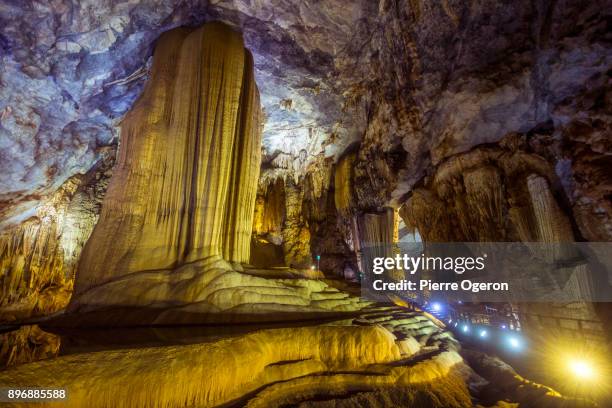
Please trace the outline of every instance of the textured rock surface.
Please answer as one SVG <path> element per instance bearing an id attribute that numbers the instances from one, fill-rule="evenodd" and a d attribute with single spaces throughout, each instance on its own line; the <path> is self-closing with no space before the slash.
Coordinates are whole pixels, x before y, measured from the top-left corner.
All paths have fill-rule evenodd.
<path id="1" fill-rule="evenodd" d="M 609 0 L 587 4 L 578 1 L 483 3 L 402 1 L 358 2 L 327 1 L 310 4 L 289 0 L 253 4 L 243 1 L 98 2 L 57 0 L 50 3 L 5 1 L 1 4 L 2 88 L 1 120 L 3 163 L 0 193 L 3 201 L 2 221 L 22 219 L 41 194 L 49 194 L 74 173 L 87 171 L 95 161 L 100 147 L 108 144 L 118 134 L 114 129 L 117 121 L 129 108 L 141 90 L 153 44 L 160 33 L 175 26 L 220 19 L 238 27 L 244 34 L 246 45 L 254 54 L 256 73 L 268 119 L 264 130 L 265 161 L 278 168 L 301 172 L 318 154 L 335 155 L 350 142 L 363 136 L 359 175 L 370 179 L 360 185 L 362 205 L 376 205 L 401 196 L 423 175 L 428 164 L 485 142 L 494 142 L 513 130 L 524 132 L 549 122 L 558 130 L 570 130 L 565 137 L 580 140 L 601 152 L 590 140 L 600 136 L 610 121 L 597 93 L 607 87 L 611 57 L 606 21 L 611 9 Z M 584 186 L 578 199 L 585 205 L 602 200 L 602 194 Z M 592 129 L 578 138 L 573 129 Z M 586 172 L 579 162 L 570 166 Z"/>
<path id="2" fill-rule="evenodd" d="M 0 368 L 4 369 L 8 367 L 45 359 L 55 357 L 59 354 L 61 342 L 59 336 L 43 331 L 37 326 L 23 326 L 18 329 L 0 334 Z"/>
<path id="3" fill-rule="evenodd" d="M 166 269 L 206 258 L 223 258 L 231 262 L 241 262 L 249 259 L 251 229 L 260 158 L 259 101 L 249 54 L 244 48 L 240 35 L 224 25 L 211 23 L 191 32 L 179 29 L 168 32 L 160 40 L 156 50 L 151 79 L 144 93 L 124 121 L 122 128 L 122 142 L 117 163 L 103 205 L 101 218 L 85 248 L 80 261 L 75 290 L 79 292 L 96 285 L 138 271 Z"/>
<path id="4" fill-rule="evenodd" d="M 150 347 L 135 349 L 118 348 L 95 352 L 80 352 L 50 360 L 31 363 L 0 372 L 0 381 L 8 386 L 38 383 L 43 380 L 47 386 L 67 389 L 70 396 L 64 405 L 70 407 L 143 406 L 182 406 L 189 404 L 206 407 L 224 404 L 251 407 L 290 406 L 313 407 L 456 407 L 471 407 L 478 403 L 489 406 L 503 398 L 502 406 L 515 406 L 517 402 L 546 407 L 592 407 L 589 402 L 566 398 L 550 388 L 525 380 L 501 361 L 478 353 L 461 352 L 485 379 L 473 372 L 459 354 L 459 344 L 440 322 L 425 313 L 397 307 L 370 307 L 351 317 L 316 326 L 299 326 L 261 330 L 201 341 L 197 344 Z M 501 390 L 496 396 L 487 394 L 491 389 Z M 93 387 L 96 393 L 86 392 Z"/>
<path id="5" fill-rule="evenodd" d="M 124 120 L 119 158 L 103 203 L 101 217 L 85 247 L 79 263 L 70 311 L 82 313 L 104 308 L 143 308 L 142 312 L 124 314 L 115 324 L 140 324 L 145 317 L 158 325 L 212 321 L 276 320 L 310 313 L 357 311 L 368 303 L 319 281 L 302 279 L 270 279 L 248 270 L 243 272 L 240 264 L 249 260 L 250 242 L 256 196 L 260 148 L 259 104 L 248 52 L 244 49 L 240 35 L 222 23 L 209 23 L 195 30 L 175 29 L 163 35 L 156 49 L 151 78 L 142 96 Z M 307 267 L 312 263 L 308 236 L 309 230 L 302 216 L 302 193 L 290 179 L 284 187 L 286 217 L 281 230 L 286 264 Z M 275 226 L 280 210 L 273 208 L 273 215 L 264 215 L 265 224 Z M 323 186 L 316 190 L 322 195 Z"/>
<path id="6" fill-rule="evenodd" d="M 39 205 L 35 215 L 19 225 L 8 229 L 0 235 L 0 282 L 2 289 L 0 297 L 0 321 L 20 320 L 32 316 L 49 314 L 62 309 L 67 305 L 72 291 L 74 275 L 81 251 L 99 217 L 101 202 L 106 191 L 111 167 L 114 161 L 114 148 L 104 154 L 98 164 L 84 175 L 76 175 L 67 180 L 57 192 Z"/>
<path id="7" fill-rule="evenodd" d="M 467 383 L 470 379 L 470 371 L 457 353 L 458 346 L 451 334 L 420 313 L 398 308 L 371 308 L 354 317 L 320 326 L 268 329 L 201 344 L 81 353 L 25 365 L 0 373 L 0 382 L 7 385 L 28 384 L 44 380 L 48 387 L 66 387 L 70 396 L 65 406 L 105 407 L 121 401 L 121 406 L 182 406 L 189 403 L 207 407 L 229 403 L 242 406 L 267 407 L 311 402 L 315 404 L 323 398 L 331 402 L 351 397 L 387 401 L 390 397 L 402 406 L 413 406 L 418 403 L 436 407 L 471 407 Z M 96 387 L 96 393 L 86 392 L 91 387 Z"/>

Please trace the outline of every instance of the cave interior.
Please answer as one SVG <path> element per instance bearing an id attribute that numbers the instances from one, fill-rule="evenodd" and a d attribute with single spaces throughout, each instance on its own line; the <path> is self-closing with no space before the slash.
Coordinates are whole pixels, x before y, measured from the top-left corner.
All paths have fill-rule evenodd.
<path id="1" fill-rule="evenodd" d="M 612 1 L 517 1 L 325 0 L 166 0 L 135 1 L 3 0 L 0 9 L 0 387 L 66 390 L 61 407 L 283 407 L 606 407 L 612 400 L 612 263 L 600 262 L 596 281 L 589 266 L 569 262 L 555 244 L 588 249 L 609 262 L 612 247 Z M 425 291 L 415 297 L 390 294 L 374 299 L 363 292 L 374 256 L 393 257 L 402 246 L 434 247 L 459 243 L 545 246 L 544 262 L 561 266 L 565 274 L 554 278 L 575 296 L 568 302 L 552 295 L 527 301 L 454 300 Z M 57 401 L 9 400 L 18 406 L 56 406 Z M 397 283 L 397 270 L 384 276 Z"/>

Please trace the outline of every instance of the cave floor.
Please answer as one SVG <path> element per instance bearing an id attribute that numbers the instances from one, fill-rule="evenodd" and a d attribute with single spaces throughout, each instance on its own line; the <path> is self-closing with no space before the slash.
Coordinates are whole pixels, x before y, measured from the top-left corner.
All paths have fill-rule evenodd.
<path id="1" fill-rule="evenodd" d="M 373 305 L 353 314 L 325 319 L 262 324 L 76 329 L 26 326 L 2 336 L 13 334 L 13 355 L 17 355 L 20 340 L 22 355 L 13 358 L 11 367 L 0 372 L 0 384 L 67 389 L 69 397 L 62 406 L 88 407 L 189 406 L 399 406 L 440 407 L 497 406 L 498 401 L 540 401 L 542 406 L 576 406 L 549 388 L 527 382 L 496 360 L 482 355 L 462 355 L 460 344 L 444 324 L 425 312 L 392 305 Z"/>

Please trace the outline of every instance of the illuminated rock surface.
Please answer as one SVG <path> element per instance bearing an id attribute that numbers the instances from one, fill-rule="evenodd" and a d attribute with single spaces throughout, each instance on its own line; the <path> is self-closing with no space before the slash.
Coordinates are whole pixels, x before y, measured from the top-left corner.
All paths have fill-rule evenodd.
<path id="1" fill-rule="evenodd" d="M 315 404 L 322 399 L 330 401 L 352 398 L 402 402 L 406 407 L 410 401 L 421 401 L 442 407 L 470 407 L 470 398 L 465 381 L 472 375 L 456 351 L 456 340 L 424 315 L 395 308 L 376 308 L 346 320 L 319 326 L 263 330 L 216 341 L 193 345 L 108 351 L 70 355 L 26 365 L 0 373 L 0 383 L 5 384 L 26 384 L 43 381 L 49 387 L 66 387 L 70 396 L 65 406 L 109 406 L 121 401 L 121 406 L 182 406 L 188 403 L 200 406 L 216 406 L 226 403 L 251 406 L 279 406 L 285 404 Z"/>
<path id="2" fill-rule="evenodd" d="M 37 2 L 35 8 L 14 2 L 0 4 L 0 33 L 3 63 L 0 111 L 2 154 L 0 177 L 0 223 L 4 230 L 36 215 L 71 176 L 86 173 L 120 137 L 119 122 L 133 105 L 151 71 L 152 46 L 161 33 L 181 25 L 197 26 L 205 21 L 222 20 L 243 33 L 246 47 L 253 53 L 255 75 L 265 112 L 262 180 L 292 179 L 301 190 L 309 173 L 321 174 L 352 143 L 351 195 L 343 194 L 338 223 L 324 225 L 300 213 L 287 222 L 288 242 L 276 237 L 273 243 L 291 254 L 287 260 L 303 267 L 311 262 L 307 252 L 331 244 L 335 248 L 321 258 L 329 274 L 355 273 L 356 223 L 346 215 L 353 211 L 378 212 L 386 206 L 398 207 L 423 177 L 451 156 L 484 143 L 496 143 L 509 134 L 518 133 L 528 138 L 529 147 L 549 162 L 558 178 L 583 239 L 604 241 L 612 238 L 609 142 L 610 123 L 609 72 L 611 61 L 606 20 L 611 5 L 570 1 L 552 4 L 528 2 L 441 3 L 357 1 L 348 6 L 342 1 L 307 4 L 290 0 L 255 3 L 231 0 L 203 5 L 200 1 L 130 2 Z M 293 194 L 292 208 L 303 206 L 295 200 L 311 200 L 312 194 Z M 3 270 L 3 286 L 15 287 L 14 280 Z M 36 261 L 36 253 L 28 252 L 23 259 Z M 264 243 L 277 258 L 279 250 Z"/>
<path id="3" fill-rule="evenodd" d="M 124 314 L 119 319 L 120 324 L 139 323 L 144 317 L 156 323 L 182 323 L 223 320 L 227 317 L 206 317 L 211 314 L 231 314 L 236 322 L 256 314 L 255 320 L 285 319 L 300 313 L 343 312 L 357 310 L 367 303 L 318 281 L 305 279 L 268 279 L 240 269 L 239 263 L 248 261 L 259 168 L 260 136 L 258 96 L 248 52 L 244 49 L 240 35 L 223 24 L 211 23 L 193 31 L 175 30 L 164 35 L 158 43 L 152 70 L 152 77 L 141 97 L 125 119 L 122 128 L 122 143 L 118 160 L 103 204 L 101 216 L 81 256 L 70 311 L 81 313 L 106 307 L 148 308 L 146 313 Z M 301 236 L 299 191 L 294 187 L 285 186 L 287 217 L 298 222 L 295 226 L 288 224 L 282 232 L 285 242 L 294 249 L 286 250 L 286 262 L 307 268 L 311 262 L 308 240 Z M 274 218 L 278 215 L 264 215 L 264 221 Z"/>
<path id="4" fill-rule="evenodd" d="M 612 59 L 609 24 L 611 2 L 547 1 L 479 2 L 347 1 L 122 1 L 0 2 L 0 322 L 61 312 L 73 294 L 70 310 L 48 321 L 60 326 L 100 325 L 105 326 L 264 322 L 287 320 L 345 319 L 330 323 L 265 330 L 192 345 L 88 352 L 17 366 L 0 373 L 0 383 L 68 386 L 75 406 L 109 406 L 117 397 L 128 407 L 151 401 L 167 406 L 235 404 L 321 406 L 453 406 L 531 404 L 538 406 L 581 405 L 527 382 L 488 357 L 460 357 L 455 340 L 423 312 L 375 306 L 359 298 L 355 284 L 363 270 L 362 248 L 373 243 L 391 244 L 399 240 L 399 224 L 427 242 L 462 241 L 612 241 L 610 74 Z M 58 339 L 26 326 L 3 335 L 2 359 L 9 365 L 56 354 Z M 589 322 L 589 341 L 609 337 L 610 312 L 588 304 L 531 306 L 520 309 L 538 316 L 550 313 Z M 525 330 L 547 331 L 538 319 L 524 322 Z M 504 398 L 481 398 L 488 388 Z"/>
<path id="5" fill-rule="evenodd" d="M 537 406 L 562 407 L 591 404 L 566 399 L 551 389 L 526 381 L 500 362 L 470 354 L 470 358 L 487 379 L 481 378 L 468 367 L 460 355 L 458 343 L 442 325 L 423 314 L 396 307 L 367 308 L 353 317 L 323 325 L 259 330 L 245 334 L 236 334 L 195 344 L 108 350 L 91 353 L 81 352 L 45 361 L 34 362 L 0 372 L 0 382 L 8 386 L 44 383 L 44 387 L 65 388 L 69 396 L 63 406 L 71 407 L 142 406 L 229 406 L 265 407 L 291 405 L 304 406 L 445 407 L 471 407 L 479 389 L 491 380 L 504 390 L 500 395 L 508 403 L 528 401 Z"/>

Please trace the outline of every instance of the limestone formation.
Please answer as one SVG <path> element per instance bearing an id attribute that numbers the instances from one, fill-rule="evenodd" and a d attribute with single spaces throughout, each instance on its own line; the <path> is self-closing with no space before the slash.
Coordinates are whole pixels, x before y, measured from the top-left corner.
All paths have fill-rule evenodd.
<path id="1" fill-rule="evenodd" d="M 102 198 L 106 188 L 115 151 L 107 151 L 98 165 L 86 174 L 72 177 L 54 194 L 41 202 L 34 215 L 25 221 L 3 232 L 0 236 L 0 321 L 5 322 L 19 321 L 31 317 L 52 314 L 65 308 L 70 298 L 77 264 L 82 248 L 89 237 L 98 218 Z"/>
<path id="2" fill-rule="evenodd" d="M 146 404 L 153 406 L 182 406 L 186 404 L 209 407 L 232 403 L 245 406 L 264 407 L 304 403 L 319 399 L 340 400 L 347 394 L 368 393 L 375 398 L 388 398 L 396 393 L 409 400 L 430 402 L 436 406 L 466 407 L 470 406 L 470 397 L 466 383 L 470 372 L 458 354 L 456 340 L 436 322 L 418 313 L 395 307 L 367 309 L 350 319 L 317 326 L 269 329 L 200 344 L 108 351 L 75 354 L 19 367 L 0 373 L 0 381 L 7 386 L 27 384 L 43 380 L 48 387 L 65 388 L 70 396 L 65 402 L 66 407 L 105 407 L 118 401 L 125 407 L 134 407 Z"/>
<path id="3" fill-rule="evenodd" d="M 241 264 L 249 262 L 260 158 L 260 111 L 252 63 L 239 34 L 220 23 L 211 23 L 194 30 L 179 29 L 166 33 L 158 43 L 151 78 L 142 96 L 124 120 L 119 155 L 102 208 L 101 216 L 81 256 L 70 311 L 83 314 L 106 308 L 132 308 L 129 313 L 109 312 L 105 318 L 92 314 L 74 319 L 91 325 L 91 319 L 107 319 L 105 324 L 120 325 L 146 321 L 157 324 L 232 321 L 267 321 L 332 312 L 341 313 L 358 310 L 369 303 L 332 288 L 320 281 L 303 279 L 289 270 L 281 271 L 272 279 L 252 268 L 243 269 Z M 265 206 L 262 227 L 273 233 L 281 219 L 284 254 L 287 265 L 308 268 L 312 262 L 308 226 L 302 214 L 303 193 L 290 180 L 283 185 L 273 184 L 270 205 Z"/>
<path id="4" fill-rule="evenodd" d="M 337 163 L 334 174 L 334 198 L 335 206 L 338 212 L 345 215 L 354 207 L 353 199 L 354 182 L 352 173 L 356 157 L 355 153 L 349 153 L 341 158 Z"/>
<path id="5" fill-rule="evenodd" d="M 498 146 L 484 146 L 454 157 L 440 164 L 431 178 L 424 179 L 424 186 L 414 190 L 399 211 L 407 227 L 417 230 L 425 242 L 493 242 L 516 241 L 556 244 L 548 247 L 538 247 L 532 255 L 549 263 L 560 262 L 574 262 L 579 258 L 574 250 L 562 244 L 576 240 L 569 215 L 563 208 L 558 198 L 561 192 L 553 188 L 560 185 L 553 168 L 540 156 L 526 150 L 515 136 L 511 136 Z M 605 341 L 604 330 L 595 308 L 588 304 L 578 302 L 570 304 L 550 303 L 522 303 L 519 308 L 526 315 L 523 323 L 528 331 L 558 330 L 556 320 L 580 321 L 590 328 L 589 333 L 581 335 L 591 341 Z M 573 270 L 570 278 L 561 289 L 583 297 L 591 296 L 596 291 L 591 276 L 579 263 Z M 580 331 L 577 326 L 563 331 L 567 334 Z M 549 316 L 542 320 L 536 316 Z"/>
<path id="6" fill-rule="evenodd" d="M 28 327 L 2 335 L 0 359 L 21 365 L 0 373 L 1 385 L 67 386 L 72 406 L 114 406 L 118 398 L 126 406 L 436 406 L 581 405 L 521 379 L 509 370 L 486 376 L 498 362 L 468 357 L 469 365 L 484 367 L 481 378 L 459 356 L 457 343 L 438 320 L 396 298 L 403 308 L 376 306 L 358 297 L 357 282 L 370 256 L 393 256 L 400 215 L 407 229 L 425 242 L 484 241 L 563 242 L 612 240 L 612 106 L 610 0 L 441 2 L 371 0 L 308 2 L 298 0 L 238 0 L 62 1 L 0 2 L 0 323 L 45 315 L 46 324 L 69 327 L 254 323 L 258 331 L 193 345 L 87 352 L 29 364 L 20 363 L 59 352 L 57 339 Z M 547 334 L 560 316 L 572 319 L 560 332 L 609 343 L 610 305 L 550 304 L 515 306 L 525 333 Z M 580 264 L 560 285 L 576 294 L 600 289 Z M 546 261 L 577 261 L 577 257 L 550 250 Z M 500 391 L 503 400 L 480 399 L 488 390 Z M 292 321 L 282 328 L 262 329 L 264 324 Z M 115 150 L 119 155 L 108 183 Z"/>
<path id="7" fill-rule="evenodd" d="M 37 326 L 23 326 L 18 329 L 0 334 L 0 368 L 4 369 L 9 367 L 55 357 L 59 355 L 60 349 L 61 341 L 59 336 L 43 331 Z"/>
<path id="8" fill-rule="evenodd" d="M 165 34 L 158 43 L 151 79 L 142 96 L 122 124 L 122 142 L 116 167 L 103 205 L 101 218 L 83 252 L 75 286 L 76 293 L 116 278 L 140 271 L 171 268 L 205 258 L 224 257 L 229 261 L 246 262 L 249 257 L 252 218 L 259 164 L 260 129 L 259 120 L 259 101 L 250 56 L 244 48 L 240 35 L 220 24 L 209 24 L 190 32 L 181 28 Z"/>
<path id="9" fill-rule="evenodd" d="M 282 242 L 281 230 L 286 218 L 285 195 L 284 186 L 285 184 L 283 178 L 279 178 L 265 186 L 265 191 L 257 197 L 256 207 L 253 224 L 253 234 L 256 236 L 261 236 L 278 245 Z"/>

